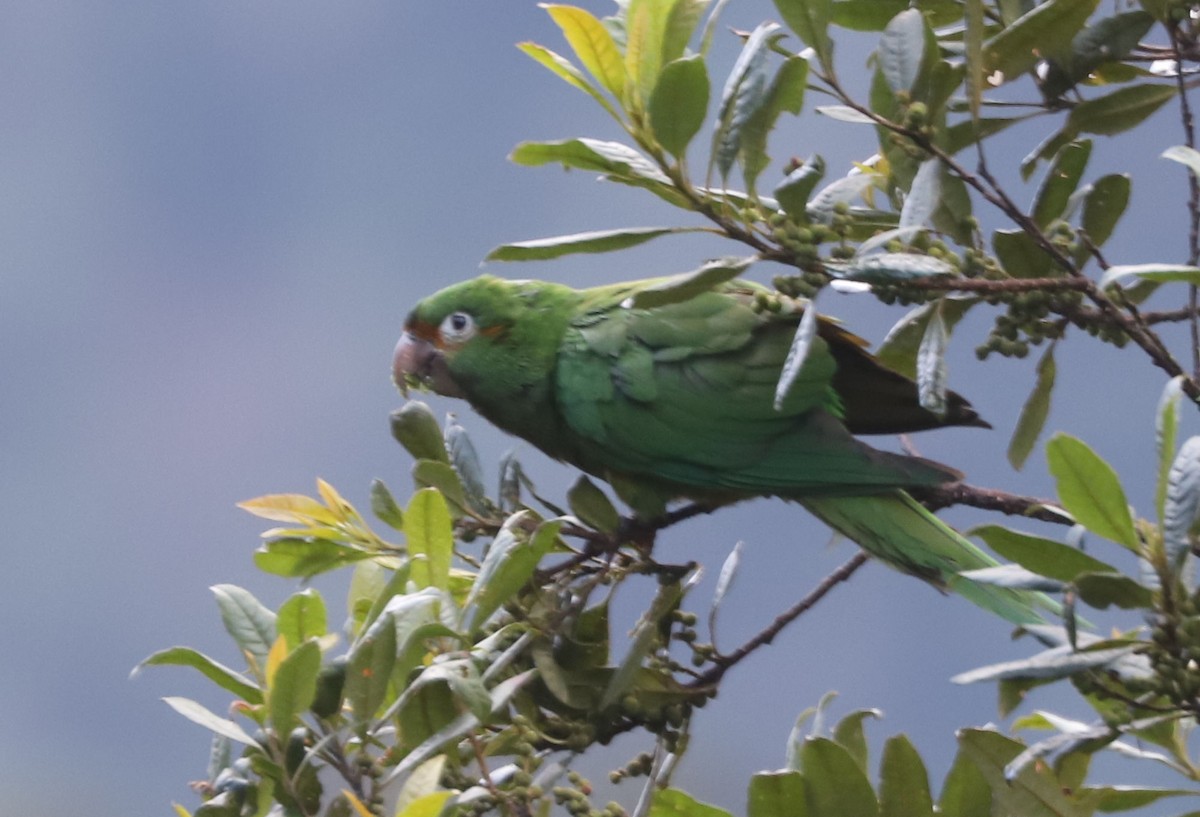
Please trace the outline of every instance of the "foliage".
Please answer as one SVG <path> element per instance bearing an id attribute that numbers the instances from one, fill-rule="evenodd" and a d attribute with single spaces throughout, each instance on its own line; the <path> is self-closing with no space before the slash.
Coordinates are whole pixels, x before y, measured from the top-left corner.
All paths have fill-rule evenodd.
<path id="1" fill-rule="evenodd" d="M 1068 680 L 1098 714 L 1090 724 L 1035 710 L 1013 725 L 1053 733 L 1029 744 L 987 728 L 960 731 L 959 754 L 935 802 L 920 756 L 903 735 L 888 739 L 872 786 L 861 711 L 825 730 L 824 704 L 796 726 L 784 770 L 753 776 L 746 806 L 749 815 L 1070 814 L 1123 811 L 1194 792 L 1200 768 L 1187 743 L 1200 709 L 1200 591 L 1195 576 L 1200 485 L 1200 437 L 1177 443 L 1182 406 L 1200 398 L 1200 386 L 1157 333 L 1164 323 L 1191 323 L 1193 360 L 1200 361 L 1196 287 L 1200 282 L 1200 166 L 1188 102 L 1200 7 L 1180 0 L 1140 0 L 1139 7 L 1110 13 L 1091 0 L 774 0 L 780 20 L 740 33 L 741 52 L 716 90 L 710 51 L 727 0 L 621 0 L 610 18 L 568 5 L 544 5 L 572 56 L 529 42 L 520 50 L 596 103 L 628 135 L 628 143 L 584 137 L 519 144 L 510 158 L 521 165 L 561 164 L 651 193 L 703 223 L 599 230 L 503 245 L 488 257 L 506 262 L 621 250 L 666 236 L 703 231 L 725 236 L 740 248 L 639 294 L 635 309 L 687 299 L 766 260 L 783 266 L 773 283 L 783 297 L 817 299 L 828 286 L 910 306 L 878 352 L 886 364 L 917 379 L 925 407 L 945 406 L 946 352 L 965 313 L 991 309 L 992 326 L 976 353 L 1020 358 L 1046 344 L 1007 454 L 1022 468 L 1043 432 L 1055 383 L 1055 349 L 1081 332 L 1118 347 L 1131 345 L 1169 377 L 1155 421 L 1155 505 L 1144 517 L 1131 510 L 1119 476 L 1080 439 L 1057 433 L 1044 446 L 1060 505 L 962 485 L 928 492 L 930 507 L 958 503 L 1070 525 L 1065 543 L 990 523 L 973 532 L 1011 565 L 971 573 L 972 580 L 1057 594 L 1063 601 L 1062 621 L 1024 629 L 1045 648 L 1030 657 L 962 673 L 957 682 L 996 681 L 1005 716 L 1043 684 Z M 547 814 L 555 802 L 573 814 L 622 814 L 621 806 L 592 807 L 587 783 L 568 767 L 575 754 L 634 729 L 654 735 L 654 744 L 613 778 L 646 777 L 638 815 L 724 815 L 668 786 L 696 711 L 719 689 L 722 676 L 857 569 L 857 556 L 748 642 L 724 651 L 711 642 L 718 610 L 737 567 L 737 549 L 724 566 L 703 642 L 688 601 L 696 566 L 660 564 L 649 556 L 658 531 L 701 510 L 689 506 L 653 524 L 621 516 L 602 490 L 582 476 L 563 499 L 540 497 L 515 459 L 505 460 L 495 495 L 488 495 L 470 440 L 454 421 L 442 430 L 426 406 L 412 401 L 393 416 L 393 433 L 413 456 L 414 493 L 403 506 L 381 482 L 371 485 L 371 510 L 389 529 L 385 539 L 330 485 L 318 483 L 319 498 L 271 494 L 242 506 L 274 522 L 254 560 L 267 573 L 303 580 L 335 569 L 353 569 L 344 633 L 329 633 L 325 600 L 309 587 L 272 610 L 232 584 L 214 588 L 220 616 L 247 666 L 236 670 L 186 646 L 162 650 L 142 664 L 191 666 L 236 699 L 227 718 L 187 699 L 168 698 L 170 706 L 216 735 L 197 816 L 374 814 Z M 1149 258 L 1111 265 L 1102 250 L 1131 201 L 1129 175 L 1089 173 L 1092 139 L 1125 134 L 1168 105 L 1180 114 L 1183 143 L 1163 154 L 1188 174 L 1191 234 L 1184 264 Z M 820 94 L 812 113 L 875 132 L 879 152 L 830 182 L 821 156 L 788 160 L 771 172 L 772 131 Z M 1087 785 L 1090 758 L 1101 749 L 1167 765 L 1185 780 L 1179 790 Z M 839 80 L 835 50 L 841 28 L 878 35 L 867 99 L 856 99 Z M 609 600 L 627 582 L 645 582 L 652 598 L 618 659 L 611 648 Z M 984 147 L 1018 121 L 1042 126 L 1040 139 L 1005 179 L 992 174 Z M 1106 638 L 1088 631 L 1080 606 L 1120 610 L 1130 625 Z M 1077 547 L 1086 533 L 1136 557 L 1136 576 Z M 1019 206 L 1005 185 L 1042 173 L 1030 206 Z M 810 342 L 811 321 L 801 323 L 781 394 Z M 1142 308 L 1160 287 L 1170 309 Z"/>

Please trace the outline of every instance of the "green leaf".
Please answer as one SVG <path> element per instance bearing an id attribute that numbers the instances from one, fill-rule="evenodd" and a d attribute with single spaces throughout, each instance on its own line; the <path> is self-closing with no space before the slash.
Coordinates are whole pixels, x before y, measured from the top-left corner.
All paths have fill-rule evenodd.
<path id="1" fill-rule="evenodd" d="M 258 746 L 256 742 L 240 725 L 233 721 L 219 716 L 209 710 L 202 705 L 190 699 L 179 697 L 165 697 L 161 699 L 177 712 L 189 720 L 231 740 L 250 746 Z"/>
<path id="2" fill-rule="evenodd" d="M 1159 282 L 1182 282 L 1200 286 L 1200 267 L 1188 265 L 1147 263 L 1134 265 L 1117 265 L 1109 267 L 1101 278 L 1099 284 L 1103 288 L 1111 285 L 1120 279 L 1131 276 L 1144 280 Z"/>
<path id="3" fill-rule="evenodd" d="M 947 378 L 947 365 L 945 359 L 945 351 L 949 338 L 949 332 L 941 315 L 940 309 L 935 309 L 931 316 L 917 353 L 917 382 L 920 405 L 940 417 L 944 415 L 946 410 Z"/>
<path id="4" fill-rule="evenodd" d="M 621 116 L 599 89 L 570 61 L 551 50 L 532 42 L 523 42 L 516 47 L 569 84 L 585 92 L 597 102 L 614 118 L 620 121 Z"/>
<path id="5" fill-rule="evenodd" d="M 438 817 L 445 812 L 448 800 L 456 793 L 449 790 L 443 790 L 427 793 L 408 802 L 396 811 L 395 817 Z"/>
<path id="6" fill-rule="evenodd" d="M 941 191 L 942 169 L 940 160 L 931 159 L 921 163 L 905 197 L 898 225 L 900 229 L 932 226 L 933 216 L 941 203 L 942 195 Z"/>
<path id="7" fill-rule="evenodd" d="M 991 800 L 991 789 L 986 779 L 965 751 L 960 748 L 943 783 L 939 803 L 939 811 L 943 817 L 992 817 Z"/>
<path id="8" fill-rule="evenodd" d="M 776 8 L 787 26 L 807 45 L 813 48 L 823 69 L 829 71 L 832 66 L 833 44 L 828 35 L 828 26 L 831 18 L 833 5 L 832 0 L 774 0 Z"/>
<path id="9" fill-rule="evenodd" d="M 314 588 L 308 588 L 295 594 L 281 605 L 276 620 L 276 630 L 279 636 L 283 637 L 292 651 L 311 638 L 318 638 L 325 635 L 327 631 L 326 607 L 319 593 Z"/>
<path id="10" fill-rule="evenodd" d="M 863 709 L 852 713 L 841 719 L 834 728 L 832 734 L 834 741 L 846 749 L 859 765 L 864 773 L 868 773 L 869 758 L 867 741 L 864 734 L 863 723 L 866 718 L 882 718 L 882 712 L 877 709 Z"/>
<path id="11" fill-rule="evenodd" d="M 1037 366 L 1035 384 L 1022 409 L 1007 450 L 1007 457 L 1014 470 L 1020 470 L 1025 463 L 1044 427 L 1050 409 L 1051 397 L 1056 377 L 1056 367 L 1054 356 L 1056 344 L 1052 342 L 1048 345 Z"/>
<path id="12" fill-rule="evenodd" d="M 649 227 L 645 228 L 628 228 L 594 231 L 505 244 L 494 249 L 486 256 L 485 261 L 523 261 L 552 259 L 575 253 L 599 253 L 616 251 L 639 245 L 663 235 L 698 232 L 704 228 L 672 227 Z"/>
<path id="13" fill-rule="evenodd" d="M 940 313 L 948 331 L 952 331 L 955 326 L 972 306 L 980 301 L 976 296 L 949 295 L 938 300 L 916 307 L 894 325 L 876 351 L 876 358 L 887 367 L 910 378 L 915 378 L 917 352 L 930 320 L 935 312 Z"/>
<path id="14" fill-rule="evenodd" d="M 1052 540 L 1016 531 L 996 525 L 986 525 L 970 530 L 970 535 L 980 538 L 997 554 L 1022 566 L 1034 573 L 1064 582 L 1071 582 L 1082 573 L 1113 572 L 1115 568 L 1074 547 Z"/>
<path id="15" fill-rule="evenodd" d="M 1047 171 L 1036 195 L 1032 211 L 1032 218 L 1038 226 L 1044 229 L 1054 220 L 1063 216 L 1068 202 L 1078 186 L 1091 154 L 1092 144 L 1091 140 L 1079 140 L 1070 143 L 1059 150 Z"/>
<path id="16" fill-rule="evenodd" d="M 983 40 L 985 36 L 983 0 L 965 0 L 963 8 L 964 32 L 963 52 L 964 56 L 964 85 L 968 100 L 969 124 L 972 132 L 981 140 L 983 136 L 980 118 L 980 112 L 984 83 Z"/>
<path id="17" fill-rule="evenodd" d="M 156 652 L 146 658 L 135 667 L 133 674 L 139 673 L 142 668 L 148 666 L 164 666 L 168 665 L 192 667 L 222 688 L 251 704 L 262 704 L 262 694 L 260 689 L 247 677 L 189 647 L 178 646 Z"/>
<path id="18" fill-rule="evenodd" d="M 397 655 L 396 629 L 391 614 L 385 613 L 378 617 L 371 625 L 355 642 L 350 649 L 344 689 L 344 696 L 351 708 L 358 723 L 364 728 L 384 701 Z"/>
<path id="19" fill-rule="evenodd" d="M 1015 564 L 1002 565 L 959 571 L 958 575 L 975 583 L 1018 590 L 1027 590 L 1047 592 L 1058 592 L 1065 589 L 1062 582 L 1039 575 Z"/>
<path id="20" fill-rule="evenodd" d="M 885 742 L 880 771 L 879 817 L 933 817 L 933 803 L 928 780 L 928 774 L 923 761 L 915 748 L 905 735 L 897 735 Z"/>
<path id="21" fill-rule="evenodd" d="M 786 213 L 798 222 L 807 222 L 807 203 L 812 191 L 824 176 L 825 170 L 825 163 L 821 156 L 814 155 L 797 168 L 788 174 L 773 191 L 773 195 Z"/>
<path id="22" fill-rule="evenodd" d="M 371 551 L 320 538 L 283 537 L 265 542 L 254 554 L 254 564 L 265 572 L 285 577 L 306 579 L 321 573 L 343 567 L 374 556 Z"/>
<path id="23" fill-rule="evenodd" d="M 1085 651 L 1072 651 L 1069 646 L 1048 649 L 1028 658 L 998 663 L 968 671 L 954 676 L 950 679 L 953 683 L 962 684 L 1011 679 L 1051 680 L 1069 677 L 1081 671 L 1104 668 L 1133 654 L 1139 647 L 1133 646 Z"/>
<path id="24" fill-rule="evenodd" d="M 895 93 L 912 91 L 921 73 L 923 58 L 926 51 L 926 27 L 921 12 L 915 8 L 909 8 L 897 14 L 886 26 L 876 53 L 880 68 L 889 87 Z"/>
<path id="25" fill-rule="evenodd" d="M 718 111 L 717 127 L 713 135 L 712 161 L 722 179 L 726 178 L 742 147 L 742 129 L 760 108 L 769 101 L 769 86 L 766 65 L 770 39 L 780 29 L 775 23 L 764 23 L 755 28 L 747 40 L 725 83 Z"/>
<path id="26" fill-rule="evenodd" d="M 453 535 L 451 518 L 445 500 L 440 492 L 432 488 L 424 488 L 413 495 L 406 513 L 406 535 L 408 552 L 412 560 L 411 577 L 418 587 L 434 587 L 447 590 L 451 560 L 453 555 Z"/>
<path id="27" fill-rule="evenodd" d="M 1138 542 L 1125 494 L 1113 469 L 1083 442 L 1074 437 L 1059 432 L 1045 445 L 1049 468 L 1057 483 L 1058 494 L 1064 508 L 1081 524 L 1095 533 L 1123 545 L 1136 553 Z"/>
<path id="28" fill-rule="evenodd" d="M 798 771 L 783 770 L 771 772 L 760 772 L 751 776 L 747 799 L 747 807 L 748 817 L 807 817 L 806 792 L 804 777 Z"/>
<path id="29" fill-rule="evenodd" d="M 1017 19 L 985 44 L 983 54 L 985 72 L 994 76 L 993 84 L 1007 83 L 1018 78 L 1030 70 L 1041 57 L 1060 44 L 1069 43 L 1095 9 L 1098 0 L 1048 0 Z"/>
<path id="30" fill-rule="evenodd" d="M 412 466 L 412 474 L 415 486 L 419 489 L 436 489 L 448 505 L 452 515 L 456 518 L 471 514 L 473 507 L 467 498 L 466 491 L 458 471 L 448 463 L 431 460 L 417 460 Z"/>
<path id="31" fill-rule="evenodd" d="M 509 517 L 490 545 L 464 606 L 464 629 L 469 632 L 477 631 L 505 601 L 514 597 L 533 575 L 541 559 L 551 551 L 563 522 L 559 520 L 542 523 L 531 536 L 524 532 L 524 526 L 536 518 L 530 511 L 521 511 Z"/>
<path id="32" fill-rule="evenodd" d="M 403 531 L 403 514 L 401 509 L 386 485 L 379 478 L 371 481 L 370 496 L 372 510 L 376 517 L 397 531 Z"/>
<path id="33" fill-rule="evenodd" d="M 445 448 L 443 435 L 438 422 L 428 405 L 420 401 L 410 400 L 403 406 L 393 412 L 390 417 L 392 435 L 409 453 L 415 460 L 426 459 L 449 463 L 449 458 Z"/>
<path id="34" fill-rule="evenodd" d="M 1054 777 L 1049 768 L 1043 765 L 1028 766 L 1011 782 L 1004 775 L 1005 766 L 1025 749 L 1020 743 L 990 730 L 980 729 L 966 729 L 959 732 L 960 747 L 974 762 L 990 786 L 993 796 L 993 813 L 1021 815 L 1021 817 L 1089 817 L 1090 810 L 1072 800 Z"/>
<path id="35" fill-rule="evenodd" d="M 1099 179 L 1093 184 L 1084 201 L 1081 224 L 1093 245 L 1100 247 L 1107 241 L 1127 206 L 1131 190 L 1131 177 L 1127 174 L 1110 174 Z M 1081 254 L 1086 252 L 1086 247 Z"/>
<path id="36" fill-rule="evenodd" d="M 248 590 L 229 584 L 219 584 L 210 588 L 215 596 L 225 628 L 241 650 L 251 661 L 257 672 L 265 669 L 267 655 L 276 637 L 276 614 L 264 606 Z"/>
<path id="37" fill-rule="evenodd" d="M 868 778 L 846 749 L 829 739 L 817 737 L 811 737 L 805 740 L 800 752 L 800 761 L 805 779 L 808 798 L 809 814 L 813 817 L 844 817 L 848 815 L 873 815 L 878 813 L 879 806 Z"/>
<path id="38" fill-rule="evenodd" d="M 448 415 L 444 435 L 452 466 L 458 475 L 465 494 L 465 498 L 471 509 L 486 513 L 488 504 L 479 457 L 467 432 L 457 421 L 454 415 Z"/>
<path id="39" fill-rule="evenodd" d="M 650 309 L 689 300 L 699 294 L 713 289 L 738 277 L 757 259 L 752 257 L 724 257 L 708 261 L 695 270 L 654 280 L 650 285 L 640 288 L 630 296 L 629 305 L 635 309 Z"/>
<path id="40" fill-rule="evenodd" d="M 701 127 L 707 114 L 710 86 L 705 60 L 700 56 L 694 55 L 672 61 L 665 66 L 650 97 L 648 105 L 649 122 L 655 138 L 662 147 L 677 158 L 683 158 L 689 144 Z M 680 0 L 679 5 L 687 4 L 690 0 Z"/>
<path id="41" fill-rule="evenodd" d="M 810 301 L 799 322 L 783 366 L 775 390 L 773 407 L 777 412 L 782 410 L 789 392 L 799 377 L 817 334 L 819 316 L 814 301 Z"/>
<path id="42" fill-rule="evenodd" d="M 1147 83 L 1120 88 L 1104 96 L 1084 101 L 1072 109 L 1067 121 L 1067 127 L 1079 132 L 1107 135 L 1117 134 L 1138 125 L 1176 95 L 1176 88 L 1172 85 Z"/>
<path id="43" fill-rule="evenodd" d="M 568 167 L 601 172 L 604 179 L 648 190 L 668 202 L 684 209 L 691 209 L 694 205 L 673 184 L 669 178 L 652 162 L 636 150 L 620 143 L 584 138 L 552 142 L 527 142 L 519 144 L 508 158 L 515 163 L 531 167 L 556 162 Z"/>
<path id="44" fill-rule="evenodd" d="M 600 84 L 619 100 L 624 99 L 627 75 L 622 56 L 609 32 L 598 19 L 584 9 L 571 6 L 551 4 L 541 4 L 560 28 L 578 59 Z"/>
<path id="45" fill-rule="evenodd" d="M 630 101 L 630 107 L 637 107 L 647 101 L 658 80 L 663 64 L 663 41 L 670 4 L 661 0 L 630 0 L 625 7 L 625 67 L 635 95 Z"/>
<path id="46" fill-rule="evenodd" d="M 1172 464 L 1168 475 L 1162 527 L 1164 544 L 1169 566 L 1177 572 L 1191 551 L 1192 535 L 1200 510 L 1200 436 L 1192 436 L 1182 445 Z"/>
<path id="47" fill-rule="evenodd" d="M 1086 79 L 1100 66 L 1123 60 L 1148 31 L 1154 22 L 1152 16 L 1140 11 L 1132 11 L 1104 18 L 1087 27 L 1074 37 L 1069 50 L 1055 55 L 1053 59 L 1048 60 L 1041 84 L 1041 90 L 1046 99 L 1057 99 L 1078 83 Z"/>
<path id="48" fill-rule="evenodd" d="M 826 262 L 826 268 L 833 278 L 845 280 L 878 283 L 901 282 L 927 277 L 953 274 L 955 269 L 938 258 L 912 253 L 887 252 L 856 257 L 845 263 L 833 262 Z"/>
<path id="49" fill-rule="evenodd" d="M 1171 468 L 1175 456 L 1179 423 L 1179 410 L 1183 395 L 1183 374 L 1170 379 L 1162 391 L 1156 414 L 1156 449 L 1158 460 L 1158 477 L 1156 485 L 1156 512 L 1161 523 L 1165 517 L 1165 505 Z"/>
<path id="50" fill-rule="evenodd" d="M 321 666 L 321 652 L 316 639 L 310 639 L 291 651 L 278 666 L 267 690 L 266 699 L 270 721 L 280 735 L 290 731 L 298 715 L 308 709 L 315 697 L 317 676 Z"/>
<path id="51" fill-rule="evenodd" d="M 1014 278 L 1038 278 L 1050 275 L 1054 264 L 1053 259 L 1025 230 L 995 230 L 992 237 L 993 250 L 1005 271 Z M 1055 270 L 1055 274 L 1061 274 L 1061 270 Z"/>
<path id="52" fill-rule="evenodd" d="M 659 586 L 655 599 L 638 620 L 631 633 L 628 651 L 610 678 L 600 701 L 599 708 L 604 709 L 617 702 L 631 687 L 645 657 L 650 653 L 659 637 L 662 620 L 677 607 L 684 593 L 684 588 L 679 581 Z"/>
<path id="53" fill-rule="evenodd" d="M 695 799 L 681 790 L 671 788 L 655 789 L 647 817 L 733 817 L 727 811 Z"/>
<path id="54" fill-rule="evenodd" d="M 687 47 L 710 0 L 674 0 L 670 6 L 663 35 L 662 50 L 662 58 L 664 65 L 676 60 L 683 56 Z"/>
<path id="55" fill-rule="evenodd" d="M 1106 609 L 1110 606 L 1114 605 L 1123 609 L 1149 609 L 1153 601 L 1151 591 L 1131 578 L 1120 573 L 1107 571 L 1083 573 L 1077 576 L 1075 582 L 1080 597 L 1084 602 L 1097 609 Z"/>
<path id="56" fill-rule="evenodd" d="M 753 193 L 758 176 L 768 166 L 770 159 L 766 151 L 768 136 L 775 126 L 779 116 L 784 112 L 799 114 L 802 109 L 807 82 L 809 66 L 807 59 L 797 56 L 790 56 L 782 63 L 773 80 L 765 101 L 754 113 L 742 128 L 739 154 L 741 159 L 747 190 Z"/>
<path id="57" fill-rule="evenodd" d="M 620 525 L 620 515 L 605 493 L 599 488 L 585 475 L 580 475 L 567 493 L 568 504 L 572 513 L 586 524 L 599 531 L 606 533 L 615 533 Z"/>

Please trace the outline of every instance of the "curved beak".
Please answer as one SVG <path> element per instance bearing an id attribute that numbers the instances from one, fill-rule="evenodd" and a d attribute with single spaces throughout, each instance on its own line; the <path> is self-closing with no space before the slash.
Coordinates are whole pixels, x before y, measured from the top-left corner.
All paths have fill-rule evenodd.
<path id="1" fill-rule="evenodd" d="M 444 355 L 430 342 L 405 331 L 400 338 L 394 350 L 393 363 L 393 378 L 396 385 L 406 397 L 409 385 L 428 388 L 439 394 L 455 397 L 465 397 L 451 376 Z"/>

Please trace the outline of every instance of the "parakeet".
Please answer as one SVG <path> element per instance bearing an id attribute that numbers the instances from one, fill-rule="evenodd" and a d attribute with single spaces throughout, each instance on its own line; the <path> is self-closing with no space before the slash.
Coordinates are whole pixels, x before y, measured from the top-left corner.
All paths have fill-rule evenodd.
<path id="1" fill-rule="evenodd" d="M 954 425 L 987 426 L 963 398 L 950 392 L 943 417 L 920 406 L 916 384 L 873 359 L 864 341 L 824 317 L 800 373 L 779 408 L 774 392 L 806 302 L 773 295 L 765 288 L 743 281 L 727 282 L 683 300 L 645 308 L 635 307 L 632 297 L 662 283 L 658 278 L 580 290 L 543 281 L 502 279 L 487 275 L 448 287 L 418 303 L 409 314 L 394 354 L 394 378 L 403 390 L 410 384 L 467 400 L 486 419 L 547 453 L 607 482 L 641 517 L 659 516 L 671 500 L 688 499 L 716 506 L 759 495 L 792 499 L 888 565 L 960 594 L 1015 623 L 1039 622 L 1039 596 L 971 582 L 956 572 L 995 565 L 994 561 L 916 502 L 905 490 L 961 480 L 959 471 L 925 459 L 876 450 L 852 435 L 896 433 Z"/>

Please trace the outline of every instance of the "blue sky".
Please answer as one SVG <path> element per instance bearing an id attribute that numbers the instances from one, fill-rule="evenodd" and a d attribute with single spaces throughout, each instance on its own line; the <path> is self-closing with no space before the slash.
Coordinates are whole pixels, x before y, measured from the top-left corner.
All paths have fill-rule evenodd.
<path id="1" fill-rule="evenodd" d="M 271 491 L 310 491 L 321 476 L 363 507 L 372 477 L 407 492 L 409 459 L 389 438 L 386 414 L 402 400 L 389 383 L 390 353 L 409 305 L 438 286 L 476 274 L 487 250 L 505 241 L 619 226 L 693 223 L 647 194 L 595 182 L 584 173 L 513 167 L 504 157 L 520 140 L 617 135 L 597 108 L 516 50 L 528 38 L 561 49 L 558 32 L 534 2 L 346 3 L 211 0 L 203 3 L 13 1 L 0 18 L 0 503 L 6 531 L 0 691 L 0 786 L 7 811 L 53 817 L 167 813 L 170 801 L 197 804 L 185 784 L 204 775 L 208 735 L 157 700 L 163 695 L 192 695 L 219 711 L 228 701 L 185 670 L 159 669 L 128 680 L 129 669 L 155 649 L 185 643 L 235 663 L 208 588 L 222 582 L 241 583 L 275 606 L 296 587 L 252 568 L 260 524 L 233 504 Z M 875 564 L 730 676 L 720 699 L 702 713 L 679 783 L 728 808 L 741 809 L 748 773 L 780 765 L 793 717 L 831 688 L 842 692 L 837 712 L 879 706 L 887 714 L 874 737 L 905 730 L 928 756 L 939 781 L 953 751 L 953 729 L 993 718 L 994 690 L 950 685 L 951 674 L 1020 653 L 1002 623 Z M 721 631 L 728 644 L 760 627 L 852 553 L 794 506 L 761 500 L 679 528 L 663 541 L 662 558 L 708 561 L 710 577 L 697 596 L 700 609 L 722 558 L 738 539 L 746 542 L 744 565 Z M 1075 342 L 1065 351 L 1052 426 L 1083 436 L 1130 477 L 1132 502 L 1149 507 L 1153 410 L 1163 379 L 1137 355 Z M 987 328 L 977 320 L 965 323 L 951 360 L 953 382 L 998 429 L 954 430 L 918 438 L 923 454 L 966 470 L 974 482 L 1047 496 L 1053 490 L 1038 453 L 1020 476 L 1002 462 L 1007 435 L 1033 379 L 1032 361 L 976 364 L 971 352 Z M 1109 254 L 1119 261 L 1183 261 L 1182 171 L 1163 162 L 1129 165 L 1129 151 L 1101 145 L 1093 164 L 1138 172 L 1133 205 L 1144 214 L 1124 226 Z M 622 255 L 488 269 L 582 285 L 685 270 L 732 248 L 712 240 L 670 238 Z M 820 152 L 836 175 L 873 151 L 871 132 L 807 113 L 782 131 L 778 158 Z M 901 313 L 865 300 L 838 296 L 824 305 L 874 342 Z M 513 444 L 454 402 L 432 398 L 437 411 L 457 411 L 490 464 Z M 548 493 L 563 492 L 573 476 L 526 447 L 524 459 Z M 1129 142 L 1150 158 L 1179 139 L 1162 116 Z M 726 13 L 729 25 L 749 29 L 774 13 L 766 2 L 738 0 Z M 1026 128 L 992 157 L 994 168 L 1023 154 L 1038 136 Z M 714 85 L 737 54 L 733 37 L 720 33 Z M 319 582 L 339 622 L 346 576 Z M 628 741 L 592 768 L 598 778 L 639 748 Z M 865 57 L 850 45 L 840 54 L 847 74 L 865 76 Z"/>

